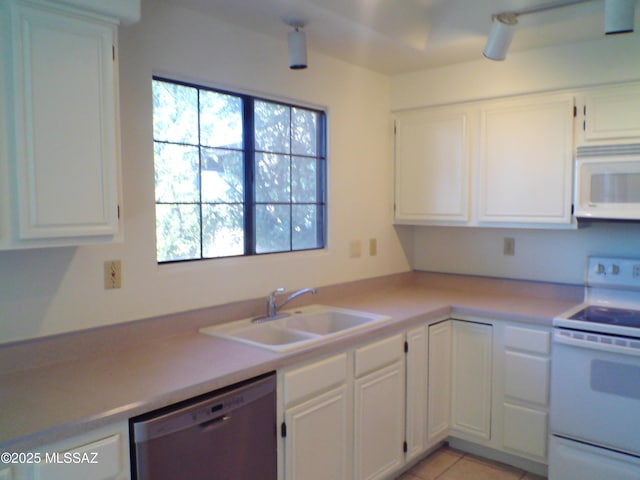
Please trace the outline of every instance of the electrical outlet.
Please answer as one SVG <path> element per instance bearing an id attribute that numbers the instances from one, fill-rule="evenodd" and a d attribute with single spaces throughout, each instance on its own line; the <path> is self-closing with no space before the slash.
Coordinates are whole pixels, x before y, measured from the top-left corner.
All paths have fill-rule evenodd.
<path id="1" fill-rule="evenodd" d="M 515 254 L 515 239 L 510 237 L 505 237 L 503 243 L 503 254 L 506 256 L 514 256 Z"/>
<path id="2" fill-rule="evenodd" d="M 104 289 L 117 289 L 121 288 L 122 275 L 121 268 L 121 260 L 113 260 L 109 261 L 104 261 Z"/>

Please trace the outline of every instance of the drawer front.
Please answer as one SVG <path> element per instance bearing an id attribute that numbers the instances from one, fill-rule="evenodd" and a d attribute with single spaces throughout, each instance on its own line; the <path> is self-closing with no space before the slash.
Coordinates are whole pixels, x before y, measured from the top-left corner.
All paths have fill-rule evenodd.
<path id="1" fill-rule="evenodd" d="M 540 330 L 522 327 L 510 326 L 505 327 L 505 347 L 545 355 L 550 355 L 551 335 L 549 331 Z"/>
<path id="2" fill-rule="evenodd" d="M 550 359 L 515 352 L 507 351 L 505 354 L 505 394 L 512 398 L 545 406 L 548 405 L 549 395 Z"/>
<path id="3" fill-rule="evenodd" d="M 47 462 L 43 462 L 35 466 L 35 478 L 45 480 L 60 480 L 81 479 L 104 480 L 117 478 L 122 469 L 122 463 L 120 455 L 121 449 L 121 436 L 117 434 L 98 441 L 60 452 L 50 452 L 46 453 L 57 457 Z"/>
<path id="4" fill-rule="evenodd" d="M 504 446 L 509 449 L 535 457 L 542 458 L 546 458 L 547 446 L 547 412 L 506 403 L 504 405 Z"/>
<path id="5" fill-rule="evenodd" d="M 285 407 L 318 393 L 325 391 L 330 388 L 337 386 L 345 382 L 347 373 L 347 354 L 343 353 L 284 373 L 284 395 Z"/>
<path id="6" fill-rule="evenodd" d="M 403 340 L 403 336 L 399 334 L 363 347 L 356 350 L 355 357 L 355 376 L 359 377 L 393 362 L 404 355 Z"/>

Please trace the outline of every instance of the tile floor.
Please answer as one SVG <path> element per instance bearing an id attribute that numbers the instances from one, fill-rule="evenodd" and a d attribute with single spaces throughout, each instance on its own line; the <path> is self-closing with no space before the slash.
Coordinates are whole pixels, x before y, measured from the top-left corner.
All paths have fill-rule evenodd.
<path id="1" fill-rule="evenodd" d="M 487 460 L 447 447 L 443 447 L 426 458 L 396 480 L 544 480 L 544 478 L 507 465 Z"/>

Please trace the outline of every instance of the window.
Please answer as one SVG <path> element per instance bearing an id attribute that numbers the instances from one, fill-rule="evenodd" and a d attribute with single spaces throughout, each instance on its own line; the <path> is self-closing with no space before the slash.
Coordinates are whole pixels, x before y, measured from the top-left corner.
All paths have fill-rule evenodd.
<path id="1" fill-rule="evenodd" d="M 159 263 L 323 248 L 325 243 L 325 185 L 326 181 L 325 114 L 321 111 L 240 94 L 220 91 L 154 77 L 153 84 L 153 110 L 157 259 Z"/>

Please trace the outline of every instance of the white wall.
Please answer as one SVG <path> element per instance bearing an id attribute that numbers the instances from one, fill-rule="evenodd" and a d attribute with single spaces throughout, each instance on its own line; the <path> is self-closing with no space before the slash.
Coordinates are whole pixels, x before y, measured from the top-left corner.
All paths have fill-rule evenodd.
<path id="1" fill-rule="evenodd" d="M 389 78 L 309 51 L 309 70 L 294 72 L 287 68 L 286 28 L 280 41 L 229 25 L 217 19 L 152 0 L 144 1 L 141 23 L 120 29 L 120 74 L 124 239 L 124 243 L 113 245 L 0 252 L 0 343 L 127 321 L 267 295 L 269 291 L 281 285 L 289 289 L 318 286 L 405 271 L 410 268 L 397 232 L 391 225 L 392 143 L 389 113 Z M 175 78 L 328 108 L 329 134 L 328 248 L 323 251 L 216 260 L 158 267 L 155 258 L 155 236 L 151 74 L 169 75 Z M 122 259 L 123 289 L 103 291 L 103 261 L 112 259 Z M 356 260 L 348 257 L 349 240 L 362 240 L 364 256 Z M 378 240 L 378 255 L 370 258 L 365 247 L 370 237 Z"/>
<path id="2" fill-rule="evenodd" d="M 640 80 L 640 35 L 636 33 L 558 47 L 519 53 L 509 53 L 506 62 L 493 62 L 482 59 L 477 61 L 392 77 L 391 82 L 391 109 L 395 110 L 489 98 L 634 80 Z M 415 269 L 514 278 L 523 278 L 565 283 L 582 284 L 586 256 L 592 254 L 630 256 L 640 258 L 640 225 L 601 224 L 574 231 L 516 230 L 477 228 L 414 227 L 412 265 Z M 502 255 L 503 237 L 513 237 L 516 241 L 516 254 L 512 257 Z"/>

